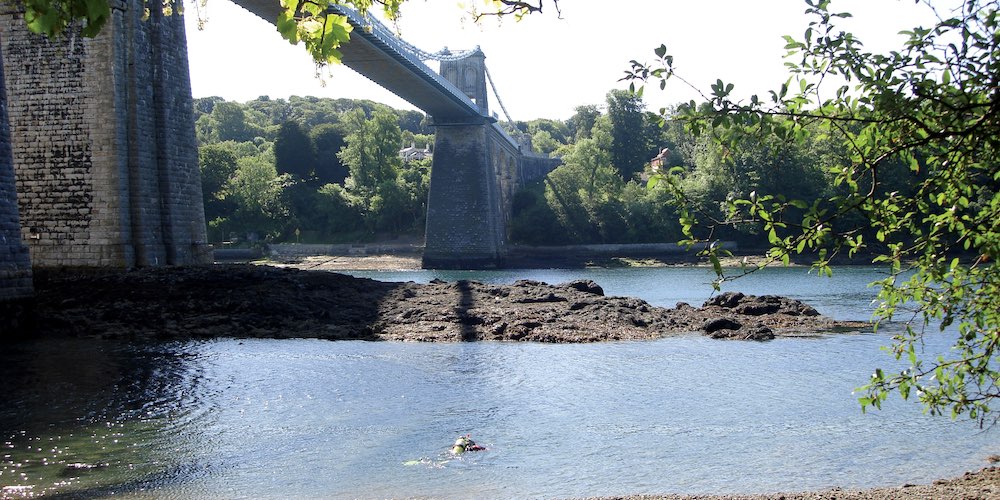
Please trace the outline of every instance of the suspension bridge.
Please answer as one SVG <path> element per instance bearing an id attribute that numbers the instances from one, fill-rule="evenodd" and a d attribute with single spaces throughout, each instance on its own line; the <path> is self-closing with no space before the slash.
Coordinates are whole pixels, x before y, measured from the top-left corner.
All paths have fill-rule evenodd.
<path id="1" fill-rule="evenodd" d="M 492 90 L 507 120 L 512 122 L 485 64 L 486 55 L 478 48 L 453 52 L 446 49 L 431 53 L 410 44 L 372 16 L 364 15 L 344 6 L 333 6 L 330 11 L 347 17 L 353 28 L 351 40 L 340 47 L 343 64 L 397 95 L 431 116 L 436 136 L 428 204 L 423 265 L 427 268 L 489 268 L 502 267 L 506 253 L 506 235 L 513 192 L 527 182 L 544 175 L 557 165 L 558 161 L 532 153 L 529 145 L 523 145 L 509 135 L 499 124 L 489 108 L 488 89 Z M 236 4 L 267 21 L 273 22 L 281 11 L 275 0 L 236 0 Z M 439 72 L 427 65 L 427 60 L 440 63 Z"/>
<path id="2" fill-rule="evenodd" d="M 5 308 L 32 294 L 32 267 L 129 267 L 191 264 L 211 261 L 211 247 L 207 244 L 184 24 L 181 16 L 167 15 L 139 0 L 112 1 L 111 17 L 98 37 L 92 39 L 71 35 L 52 40 L 29 32 L 16 2 L 0 5 L 0 249 L 0 318 L 16 317 Z M 426 52 L 408 43 L 376 20 L 345 9 L 337 12 L 347 16 L 355 28 L 350 42 L 342 46 L 343 63 L 432 116 L 436 138 L 427 216 L 424 266 L 431 268 L 492 268 L 504 264 L 511 195 L 520 185 L 551 170 L 559 161 L 533 154 L 504 131 L 489 110 L 487 82 L 497 95 L 481 50 Z M 273 24 L 280 9 L 278 0 L 235 0 L 236 4 Z M 440 71 L 434 71 L 425 62 L 440 63 Z"/>

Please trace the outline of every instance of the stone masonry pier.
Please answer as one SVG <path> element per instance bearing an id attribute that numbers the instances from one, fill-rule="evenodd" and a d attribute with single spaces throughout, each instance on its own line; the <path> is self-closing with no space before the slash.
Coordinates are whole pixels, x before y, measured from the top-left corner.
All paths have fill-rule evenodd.
<path id="1" fill-rule="evenodd" d="M 12 151 L 22 239 L 29 248 L 33 267 L 123 267 L 183 264 L 204 261 L 208 256 L 206 240 L 183 20 L 179 15 L 167 16 L 153 3 L 131 0 L 113 3 L 112 18 L 98 37 L 89 40 L 72 31 L 55 41 L 27 32 L 21 11 L 6 2 L 0 9 L 0 36 L 6 76 L 10 138 L 5 143 Z"/>
<path id="2" fill-rule="evenodd" d="M 9 135 L 9 126 L 6 113 L 7 105 L 6 94 L 3 90 L 3 64 L 0 60 L 0 332 L 16 330 L 19 326 L 19 321 L 32 293 L 32 280 L 30 260 L 28 250 L 21 241 L 20 227 Z"/>

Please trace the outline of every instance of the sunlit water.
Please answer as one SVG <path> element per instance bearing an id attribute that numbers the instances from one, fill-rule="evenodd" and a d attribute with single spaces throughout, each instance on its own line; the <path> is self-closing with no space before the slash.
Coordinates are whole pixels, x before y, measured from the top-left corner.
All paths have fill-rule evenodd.
<path id="1" fill-rule="evenodd" d="M 135 345 L 107 342 L 60 340 L 4 346 L 0 362 L 0 388 L 5 399 L 0 409 L 0 480 L 4 496 L 60 491 L 85 497 L 216 498 L 374 498 L 397 497 L 476 498 L 570 497 L 635 493 L 761 492 L 919 483 L 983 467 L 985 456 L 999 451 L 995 432 L 982 432 L 969 422 L 922 415 L 919 406 L 894 399 L 883 412 L 862 414 L 852 393 L 876 366 L 889 366 L 892 359 L 878 348 L 889 341 L 885 334 L 851 334 L 758 343 L 715 341 L 694 335 L 657 341 L 582 345 L 511 343 L 414 344 L 302 340 L 217 340 Z M 388 280 L 475 279 L 500 283 L 526 278 L 556 283 L 581 278 L 595 279 L 610 294 L 639 296 L 657 305 L 699 304 L 709 296 L 707 271 L 699 269 L 625 269 L 617 270 L 543 270 L 482 273 L 356 273 Z M 830 281 L 803 275 L 801 270 L 770 270 L 733 287 L 751 293 L 780 293 L 809 301 L 823 313 L 845 319 L 867 319 L 874 292 L 864 286 L 878 275 L 872 269 L 840 269 Z M 453 458 L 446 453 L 451 441 L 468 432 L 489 450 Z M 934 335 L 926 348 L 941 351 L 947 340 Z"/>

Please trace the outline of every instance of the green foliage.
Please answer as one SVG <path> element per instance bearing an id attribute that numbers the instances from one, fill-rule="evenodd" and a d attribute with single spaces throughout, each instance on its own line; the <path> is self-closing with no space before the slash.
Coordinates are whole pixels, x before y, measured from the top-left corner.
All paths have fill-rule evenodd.
<path id="1" fill-rule="evenodd" d="M 315 155 L 314 174 L 320 185 L 331 184 L 343 184 L 348 174 L 348 169 L 340 160 L 337 154 L 346 144 L 345 135 L 338 125 L 327 123 L 315 126 L 310 132 L 310 136 L 315 147 Z"/>
<path id="2" fill-rule="evenodd" d="M 346 137 L 347 145 L 338 155 L 343 163 L 349 167 L 350 176 L 347 181 L 349 188 L 360 196 L 373 202 L 379 188 L 385 181 L 394 179 L 402 165 L 398 152 L 401 147 L 401 131 L 393 113 L 386 110 L 376 110 L 369 120 L 361 111 L 348 112 L 342 119 L 353 131 Z"/>
<path id="3" fill-rule="evenodd" d="M 671 208 L 662 201 L 663 193 L 645 190 L 640 183 L 633 181 L 626 182 L 611 164 L 609 120 L 599 120 L 604 126 L 594 126 L 591 137 L 564 148 L 563 165 L 552 172 L 538 185 L 530 186 L 516 194 L 512 203 L 511 237 L 514 241 L 538 245 L 555 245 L 569 243 L 625 243 L 675 241 L 679 236 Z"/>
<path id="4" fill-rule="evenodd" d="M 546 200 L 545 195 L 545 186 L 543 182 L 536 182 L 525 187 L 515 193 L 512 200 L 512 219 L 510 223 L 510 237 L 512 241 L 530 245 L 563 245 L 571 240 L 564 227 Z"/>
<path id="5" fill-rule="evenodd" d="M 225 102 L 224 98 L 217 96 L 210 96 L 212 97 L 198 98 L 194 99 L 195 120 L 206 114 L 210 114 L 213 110 L 216 103 Z"/>
<path id="6" fill-rule="evenodd" d="M 227 203 L 224 194 L 224 188 L 236 172 L 238 166 L 237 157 L 230 148 L 220 145 L 207 145 L 199 148 L 199 163 L 201 174 L 204 209 L 207 220 L 214 220 L 224 216 L 232 210 L 231 202 Z"/>
<path id="7" fill-rule="evenodd" d="M 877 369 L 859 399 L 863 408 L 879 407 L 891 392 L 918 399 L 933 414 L 967 415 L 981 423 L 997 421 L 989 406 L 1000 393 L 995 355 L 1000 337 L 1000 272 L 993 263 L 1000 257 L 1000 169 L 997 161 L 1000 142 L 1000 111 L 996 96 L 996 69 L 1000 64 L 997 1 L 967 0 L 955 12 L 939 13 L 937 25 L 905 31 L 902 49 L 884 54 L 868 53 L 859 39 L 835 26 L 850 14 L 831 11 L 829 1 L 805 0 L 812 19 L 801 40 L 786 36 L 791 79 L 763 99 L 753 95 L 748 101 L 733 101 L 733 85 L 717 80 L 705 105 L 689 104 L 678 116 L 693 133 L 710 134 L 727 153 L 750 144 L 749 149 L 774 143 L 820 146 L 800 154 L 811 155 L 820 171 L 807 172 L 830 179 L 831 190 L 818 198 L 790 198 L 781 191 L 788 186 L 768 179 L 766 170 L 757 182 L 773 191 L 754 191 L 726 200 L 723 219 L 706 221 L 690 208 L 685 173 L 678 169 L 651 182 L 672 192 L 688 242 L 710 241 L 722 225 L 757 224 L 768 237 L 771 259 L 788 262 L 791 255 L 813 251 L 815 270 L 828 275 L 834 255 L 873 252 L 875 262 L 888 266 L 891 275 L 879 282 L 878 324 L 902 319 L 906 332 L 893 337 L 892 353 L 909 366 L 895 373 Z M 633 62 L 630 79 L 664 83 L 674 75 L 673 60 L 661 46 L 655 67 Z M 931 361 L 920 357 L 922 335 L 935 330 L 956 336 L 952 351 Z M 777 176 L 799 175 L 780 164 Z M 719 282 L 732 278 L 719 268 Z"/>
<path id="8" fill-rule="evenodd" d="M 575 114 L 568 120 L 567 127 L 572 135 L 574 142 L 591 137 L 590 133 L 596 121 L 601 114 L 597 107 L 593 105 L 584 105 L 575 108 Z"/>
<path id="9" fill-rule="evenodd" d="M 32 32 L 53 37 L 63 33 L 74 20 L 82 20 L 81 35 L 88 37 L 94 37 L 100 31 L 111 15 L 109 4 L 107 0 L 26 0 L 23 4 L 25 11 L 24 19 L 28 27 Z"/>
<path id="10" fill-rule="evenodd" d="M 553 138 L 549 132 L 544 130 L 540 130 L 532 136 L 532 141 L 533 149 L 537 152 L 545 154 L 549 154 L 555 151 L 561 144 Z"/>
<path id="11" fill-rule="evenodd" d="M 248 141 L 261 134 L 260 129 L 248 123 L 246 113 L 242 105 L 234 102 L 220 102 L 215 104 L 210 115 L 211 119 L 210 123 L 214 124 L 214 137 L 219 141 L 234 141 L 239 142 Z"/>
<path id="12" fill-rule="evenodd" d="M 643 103 L 640 95 L 620 90 L 613 90 L 607 94 L 608 115 L 611 125 L 612 143 L 611 147 L 612 163 L 625 178 L 631 178 L 636 174 L 643 171 L 648 161 L 656 154 L 656 150 L 653 146 L 646 122 Z"/>
<path id="13" fill-rule="evenodd" d="M 287 173 L 299 179 L 308 179 L 313 176 L 316 159 L 313 143 L 309 135 L 304 132 L 298 122 L 289 121 L 282 124 L 274 144 L 275 166 L 279 173 Z"/>
<path id="14" fill-rule="evenodd" d="M 572 138 L 567 124 L 559 120 L 543 119 L 538 119 L 527 122 L 527 133 L 534 136 L 541 132 L 546 132 L 550 139 L 562 145 L 569 143 Z"/>
<path id="15" fill-rule="evenodd" d="M 370 237 L 376 233 L 418 233 L 423 230 L 430 165 L 430 160 L 403 165 L 398 157 L 400 130 L 395 124 L 401 115 L 417 123 L 414 112 L 400 113 L 370 101 L 293 97 L 286 101 L 263 96 L 243 104 L 212 98 L 196 101 L 202 170 L 205 174 L 204 193 L 211 238 L 214 243 L 233 236 L 243 239 L 251 232 L 263 239 L 303 241 L 354 241 Z M 346 182 L 348 170 L 337 155 L 348 146 L 344 129 L 350 127 L 356 140 L 354 152 L 363 151 L 368 157 L 385 160 L 380 163 L 373 160 L 364 165 L 372 165 L 371 176 L 359 170 L 360 183 Z M 231 125 L 225 135 L 249 135 L 246 130 L 257 131 L 270 137 L 273 128 L 274 143 L 259 135 L 250 140 L 219 142 L 218 118 Z M 273 124 L 282 117 L 296 117 L 319 122 L 307 134 L 298 119 L 278 127 Z M 433 136 L 409 133 L 413 140 L 426 144 L 433 143 Z M 273 162 L 272 170 L 257 168 L 262 161 Z"/>
<path id="16" fill-rule="evenodd" d="M 409 110 L 405 111 L 397 110 L 398 118 L 398 122 L 401 130 L 417 135 L 429 135 L 434 132 L 430 125 L 426 115 L 421 112 Z"/>
<path id="17" fill-rule="evenodd" d="M 315 197 L 312 203 L 314 209 L 309 213 L 317 220 L 303 222 L 309 227 L 315 228 L 325 237 L 326 241 L 335 241 L 338 235 L 353 235 L 364 228 L 364 222 L 361 212 L 350 202 L 350 197 L 343 187 L 337 184 L 326 184 L 315 191 Z"/>
<path id="18" fill-rule="evenodd" d="M 287 174 L 279 176 L 274 167 L 273 154 L 264 154 L 259 156 L 239 158 L 238 168 L 225 187 L 225 198 L 233 203 L 236 208 L 228 218 L 231 227 L 239 228 L 241 232 L 252 233 L 263 239 L 271 239 L 280 234 L 290 213 L 290 209 L 282 195 L 284 188 L 293 181 Z"/>

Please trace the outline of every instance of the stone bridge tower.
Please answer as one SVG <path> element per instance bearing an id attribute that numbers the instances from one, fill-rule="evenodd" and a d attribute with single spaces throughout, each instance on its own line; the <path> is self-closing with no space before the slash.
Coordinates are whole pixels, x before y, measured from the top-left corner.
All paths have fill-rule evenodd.
<path id="1" fill-rule="evenodd" d="M 446 50 L 439 53 L 441 57 L 440 74 L 476 104 L 480 116 L 451 119 L 434 115 L 435 136 L 434 161 L 431 173 L 431 187 L 428 198 L 423 268 L 478 269 L 503 267 L 507 253 L 507 231 L 513 192 L 524 183 L 544 175 L 558 164 L 558 160 L 537 157 L 521 150 L 518 144 L 503 131 L 489 111 L 487 95 L 487 78 L 484 53 L 478 47 L 460 58 L 452 58 Z"/>
<path id="2" fill-rule="evenodd" d="M 16 2 L 4 2 L 0 9 L 0 35 L 6 79 L 10 139 L 4 145 L 12 150 L 22 240 L 29 246 L 32 267 L 126 267 L 191 264 L 210 258 L 206 238 L 183 18 L 179 12 L 164 12 L 160 0 L 112 0 L 112 16 L 97 38 L 83 38 L 76 29 L 55 40 L 29 33 Z"/>
<path id="3" fill-rule="evenodd" d="M 473 51 L 460 60 L 442 60 L 440 64 L 440 74 L 446 79 L 453 84 L 468 97 L 477 104 L 484 116 L 489 116 L 486 75 L 485 55 L 478 46 Z M 446 55 L 448 49 L 444 49 L 441 54 Z"/>
<path id="4" fill-rule="evenodd" d="M 441 52 L 440 74 L 475 103 L 479 110 L 479 116 L 457 118 L 434 116 L 435 140 L 433 167 L 431 171 L 431 186 L 428 198 L 423 268 L 479 269 L 501 267 L 506 253 L 505 220 L 501 210 L 500 193 L 493 161 L 498 138 L 492 127 L 495 120 L 489 116 L 486 82 L 484 54 L 478 47 L 463 57 L 455 59 L 450 58 L 447 49 Z"/>

